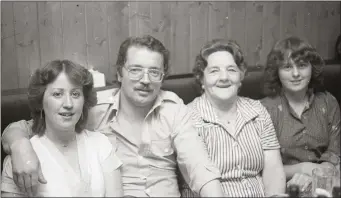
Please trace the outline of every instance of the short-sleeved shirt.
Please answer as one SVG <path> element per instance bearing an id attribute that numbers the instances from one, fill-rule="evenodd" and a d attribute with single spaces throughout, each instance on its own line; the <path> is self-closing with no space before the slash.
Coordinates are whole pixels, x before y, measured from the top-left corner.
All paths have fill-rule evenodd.
<path id="1" fill-rule="evenodd" d="M 235 124 L 236 129 L 235 134 L 229 132 L 222 123 L 205 95 L 197 98 L 189 105 L 193 112 L 193 117 L 196 128 L 205 144 L 208 151 L 211 162 L 219 169 L 222 176 L 221 183 L 225 195 L 229 197 L 264 197 L 264 186 L 262 181 L 261 172 L 264 167 L 264 150 L 276 149 L 280 148 L 270 116 L 260 102 L 252 99 L 242 97 L 238 97 L 237 102 L 237 116 Z M 191 196 L 187 188 L 182 193 L 183 197 Z"/>
<path id="2" fill-rule="evenodd" d="M 117 116 L 120 112 L 120 91 L 112 91 L 108 90 L 98 95 L 98 103 L 90 114 L 96 118 L 90 118 L 91 125 L 106 135 L 117 147 L 117 155 L 123 161 L 122 172 L 122 177 L 124 193 L 125 196 L 145 197 L 146 196 L 157 197 L 161 196 L 176 197 L 180 196 L 177 180 L 177 168 L 179 167 L 186 178 L 191 184 L 197 193 L 207 182 L 220 177 L 219 172 L 215 167 L 211 165 L 204 147 L 192 124 L 191 119 L 186 106 L 180 98 L 174 93 L 167 91 L 161 91 L 156 100 L 153 106 L 145 118 L 141 131 L 125 133 L 121 128 L 122 123 L 119 123 Z M 134 140 L 129 134 L 135 133 L 141 134 L 141 144 L 137 145 Z M 201 154 L 199 155 L 193 152 L 194 149 Z M 105 97 L 106 93 L 110 97 Z"/>
<path id="3" fill-rule="evenodd" d="M 41 136 L 35 135 L 30 140 L 40 162 L 42 168 L 42 172 L 48 184 L 39 184 L 35 196 L 63 197 L 88 196 L 103 197 L 105 194 L 105 185 L 103 175 L 119 168 L 123 164 L 116 155 L 111 143 L 106 136 L 100 133 L 92 132 L 85 130 L 81 133 L 76 135 L 80 170 L 80 176 L 75 171 L 68 162 L 64 156 L 53 143 L 45 135 Z M 16 185 L 13 180 L 12 167 L 10 156 L 7 156 L 4 162 L 4 167 L 2 175 L 2 182 L 1 191 L 18 194 L 25 195 L 25 192 L 21 191 Z"/>
<path id="4" fill-rule="evenodd" d="M 263 99 L 262 103 L 267 109 L 270 114 L 274 124 L 281 147 L 281 152 L 282 160 L 284 165 L 291 165 L 303 162 L 312 162 L 314 163 L 329 162 L 335 165 L 339 164 L 340 158 L 340 110 L 337 100 L 328 92 L 319 92 L 314 94 L 312 90 L 308 90 L 309 99 L 300 118 L 289 104 L 288 101 L 283 92 L 275 97 L 268 97 Z"/>

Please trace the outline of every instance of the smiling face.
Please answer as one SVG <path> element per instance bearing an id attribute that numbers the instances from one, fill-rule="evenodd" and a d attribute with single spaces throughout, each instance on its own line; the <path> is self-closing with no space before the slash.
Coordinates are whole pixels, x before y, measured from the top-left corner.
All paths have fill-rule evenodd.
<path id="1" fill-rule="evenodd" d="M 148 74 L 145 72 L 141 79 L 137 80 L 134 80 L 130 78 L 128 70 L 135 67 L 152 69 L 162 71 L 164 70 L 163 63 L 163 56 L 158 52 L 152 51 L 145 47 L 132 46 L 128 48 L 126 61 L 124 66 L 122 69 L 122 76 L 118 75 L 118 79 L 121 83 L 121 93 L 123 98 L 127 100 L 132 104 L 139 107 L 143 107 L 152 105 L 158 94 L 159 94 L 162 82 L 157 82 L 151 81 Z"/>
<path id="2" fill-rule="evenodd" d="M 59 131 L 74 131 L 76 124 L 79 120 L 82 113 L 84 102 L 84 98 L 82 88 L 81 86 L 77 86 L 72 83 L 64 72 L 61 72 L 53 82 L 47 85 L 43 98 L 43 108 L 45 116 L 46 130 Z"/>
<path id="3" fill-rule="evenodd" d="M 296 63 L 291 59 L 290 59 L 287 64 L 279 68 L 278 72 L 280 81 L 282 85 L 283 90 L 287 92 L 293 93 L 306 92 L 311 78 L 312 72 L 312 68 L 311 64 L 306 62 L 300 61 Z"/>
<path id="4" fill-rule="evenodd" d="M 219 51 L 211 54 L 207 57 L 207 66 L 204 71 L 204 75 L 202 81 L 203 86 L 204 84 L 205 93 L 211 101 L 220 103 L 233 99 L 237 97 L 239 87 L 241 86 L 241 82 L 244 76 L 244 72 L 239 69 L 231 53 L 224 51 Z"/>

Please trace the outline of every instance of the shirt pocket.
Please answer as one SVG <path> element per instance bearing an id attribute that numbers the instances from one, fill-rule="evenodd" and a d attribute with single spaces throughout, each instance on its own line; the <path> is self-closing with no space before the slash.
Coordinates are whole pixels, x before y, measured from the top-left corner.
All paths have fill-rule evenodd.
<path id="1" fill-rule="evenodd" d="M 160 140 L 153 140 L 151 143 L 151 150 L 154 155 L 159 156 L 165 157 L 168 156 L 173 155 L 174 151 L 173 147 L 172 146 L 171 138 L 170 137 Z"/>

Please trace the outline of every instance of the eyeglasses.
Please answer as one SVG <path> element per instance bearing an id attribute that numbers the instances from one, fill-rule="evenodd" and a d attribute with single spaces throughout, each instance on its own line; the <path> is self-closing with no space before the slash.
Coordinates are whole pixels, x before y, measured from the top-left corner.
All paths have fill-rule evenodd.
<path id="1" fill-rule="evenodd" d="M 131 80 L 138 80 L 142 79 L 145 73 L 147 73 L 150 80 L 150 81 L 155 82 L 160 82 L 163 80 L 164 74 L 163 72 L 157 69 L 144 68 L 144 67 L 131 66 L 129 67 L 122 67 L 124 68 L 128 71 L 128 75 Z"/>

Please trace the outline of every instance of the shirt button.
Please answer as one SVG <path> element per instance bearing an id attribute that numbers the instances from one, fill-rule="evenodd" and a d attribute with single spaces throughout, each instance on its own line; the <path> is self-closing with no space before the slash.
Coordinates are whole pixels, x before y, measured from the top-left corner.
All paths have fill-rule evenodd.
<path id="1" fill-rule="evenodd" d="M 233 147 L 234 145 L 234 147 L 238 147 L 238 143 L 234 143 Z"/>
<path id="2" fill-rule="evenodd" d="M 303 130 L 303 134 L 306 134 L 306 130 Z"/>
<path id="3" fill-rule="evenodd" d="M 170 151 L 168 150 L 170 149 L 166 148 L 165 147 L 164 152 L 168 153 Z"/>
<path id="4" fill-rule="evenodd" d="M 303 148 L 306 150 L 308 150 L 309 147 L 307 145 Z"/>

